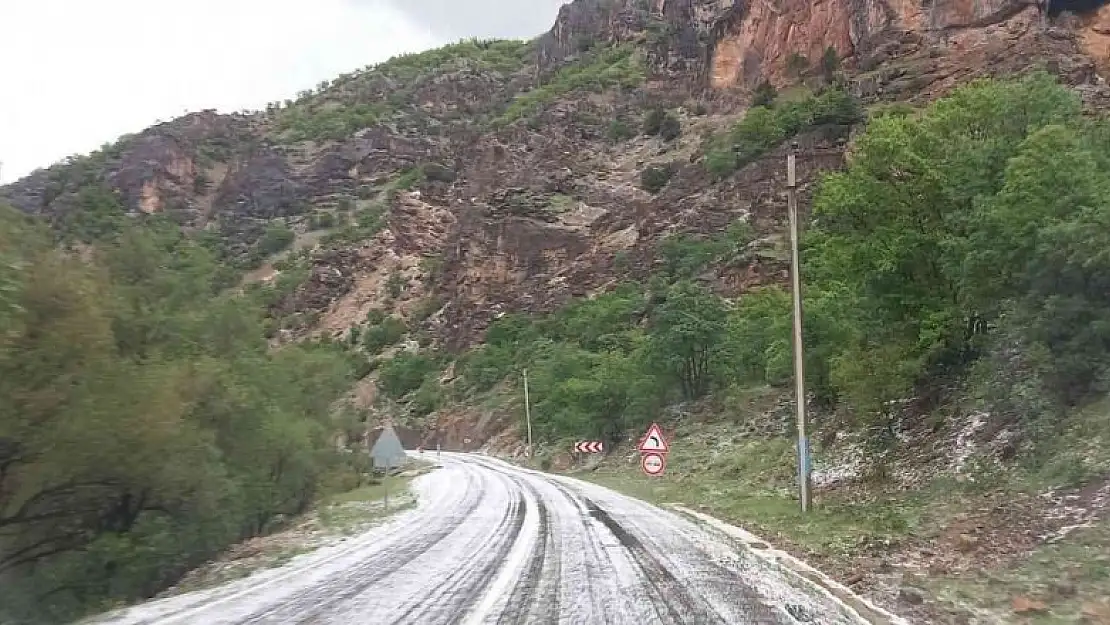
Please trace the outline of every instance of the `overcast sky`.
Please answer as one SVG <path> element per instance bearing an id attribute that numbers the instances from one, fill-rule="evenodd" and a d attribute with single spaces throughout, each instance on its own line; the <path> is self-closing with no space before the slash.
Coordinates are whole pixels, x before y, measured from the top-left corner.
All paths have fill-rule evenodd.
<path id="1" fill-rule="evenodd" d="M 287 98 L 326 79 L 402 53 L 423 50 L 466 37 L 532 37 L 551 27 L 561 0 L 227 0 L 0 0 L 0 183 L 6 183 L 74 153 L 86 153 L 121 135 L 197 110 L 215 108 L 226 112 L 264 107 L 267 102 Z"/>

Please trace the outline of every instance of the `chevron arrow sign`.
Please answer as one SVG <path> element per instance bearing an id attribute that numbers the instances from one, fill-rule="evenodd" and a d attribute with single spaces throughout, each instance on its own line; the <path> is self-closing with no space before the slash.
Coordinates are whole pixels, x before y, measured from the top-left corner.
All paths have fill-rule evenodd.
<path id="1" fill-rule="evenodd" d="M 574 444 L 574 451 L 581 453 L 601 453 L 604 449 L 603 443 L 598 441 L 581 441 Z"/>

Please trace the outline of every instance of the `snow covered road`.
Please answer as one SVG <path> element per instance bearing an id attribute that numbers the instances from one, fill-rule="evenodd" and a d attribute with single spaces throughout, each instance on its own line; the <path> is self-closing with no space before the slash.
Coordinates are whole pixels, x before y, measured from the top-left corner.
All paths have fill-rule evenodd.
<path id="1" fill-rule="evenodd" d="M 483 456 L 444 453 L 441 458 L 424 454 L 443 466 L 413 482 L 420 504 L 357 537 L 224 586 L 143 604 L 97 621 L 121 625 L 160 624 L 436 624 L 520 623 L 613 624 L 677 623 L 708 624 L 856 624 L 868 622 L 803 579 L 769 565 L 725 532 L 592 484 L 523 469 Z"/>

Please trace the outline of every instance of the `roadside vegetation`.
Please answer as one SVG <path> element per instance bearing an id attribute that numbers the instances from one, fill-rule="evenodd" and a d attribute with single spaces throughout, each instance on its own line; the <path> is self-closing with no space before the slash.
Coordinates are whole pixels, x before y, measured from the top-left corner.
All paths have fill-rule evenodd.
<path id="1" fill-rule="evenodd" d="M 335 346 L 308 343 L 270 351 L 264 339 L 263 308 L 255 298 L 225 295 L 227 282 L 210 250 L 181 234 L 177 225 L 161 218 L 116 221 L 97 217 L 124 214 L 115 197 L 92 189 L 79 195 L 92 210 L 55 239 L 45 228 L 10 209 L 0 208 L 0 475 L 0 612 L 15 622 L 62 621 L 115 604 L 153 595 L 232 543 L 271 532 L 312 506 L 321 496 L 357 486 L 365 469 L 362 455 L 338 453 L 332 436 L 348 427 L 330 408 L 352 381 L 352 360 Z"/>
<path id="2" fill-rule="evenodd" d="M 259 570 L 281 566 L 298 556 L 367 530 L 392 516 L 415 506 L 416 498 L 410 487 L 413 479 L 431 470 L 432 466 L 426 463 L 411 461 L 408 467 L 388 476 L 382 475 L 367 480 L 365 485 L 350 491 L 335 493 L 322 498 L 311 511 L 293 520 L 279 531 L 238 543 L 209 562 L 189 572 L 177 583 L 159 596 L 170 596 L 217 586 L 233 580 L 245 577 Z"/>

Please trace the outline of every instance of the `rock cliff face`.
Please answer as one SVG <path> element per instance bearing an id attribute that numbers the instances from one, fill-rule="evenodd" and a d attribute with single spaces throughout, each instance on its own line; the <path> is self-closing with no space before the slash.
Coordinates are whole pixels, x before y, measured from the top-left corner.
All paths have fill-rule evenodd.
<path id="1" fill-rule="evenodd" d="M 130 213 L 167 213 L 188 229 L 205 229 L 221 237 L 231 258 L 248 257 L 268 224 L 278 220 L 292 227 L 311 254 L 304 282 L 273 308 L 276 315 L 301 315 L 310 320 L 285 332 L 288 339 L 315 332 L 341 337 L 377 307 L 401 314 L 431 341 L 457 348 L 479 341 L 490 320 L 506 311 L 551 311 L 571 298 L 596 293 L 625 278 L 646 278 L 656 265 L 658 241 L 671 234 L 716 235 L 737 219 L 747 219 L 757 236 L 746 253 L 702 277 L 725 294 L 739 294 L 754 284 L 783 279 L 782 150 L 772 151 L 721 182 L 711 179 L 700 162 L 706 148 L 702 136 L 723 130 L 742 116 L 750 88 L 766 78 L 782 87 L 823 80 L 817 62 L 831 46 L 843 65 L 842 82 L 866 101 L 926 102 L 977 76 L 1012 74 L 1043 64 L 1079 90 L 1093 107 L 1110 104 L 1099 69 L 1110 64 L 1110 7 L 1057 0 L 1049 7 L 1024 0 L 575 0 L 562 9 L 551 31 L 529 45 L 464 44 L 340 78 L 319 91 L 253 115 L 193 114 L 125 138 L 102 152 L 41 171 L 0 191 L 0 196 L 24 211 L 53 219 L 80 208 L 80 190 L 94 183 L 115 192 Z M 815 131 L 798 139 L 810 155 L 802 161 L 803 209 L 820 172 L 842 166 L 844 133 Z M 642 59 L 648 81 L 594 86 L 628 68 L 605 67 L 589 80 L 565 74 L 614 44 L 630 46 Z M 646 109 L 666 105 L 679 121 L 683 135 L 672 141 L 637 134 Z M 664 167 L 674 175 L 658 194 L 642 190 L 640 176 L 647 166 Z M 633 130 L 615 139 L 618 122 Z M 810 65 L 799 73 L 796 54 Z"/>
<path id="2" fill-rule="evenodd" d="M 40 171 L 3 189 L 3 196 L 15 206 L 29 213 L 50 215 L 66 211 L 73 199 L 70 194 L 77 186 L 94 180 L 118 191 L 128 207 L 137 212 L 150 213 L 170 212 L 182 223 L 191 226 L 202 226 L 211 211 L 215 197 L 226 181 L 227 165 L 242 146 L 249 144 L 257 131 L 257 121 L 245 115 L 219 115 L 213 110 L 188 115 L 121 139 L 115 144 L 91 157 L 73 157 L 60 166 Z"/>
<path id="3" fill-rule="evenodd" d="M 651 53 L 651 66 L 658 75 L 695 75 L 698 83 L 720 89 L 738 86 L 752 87 L 764 78 L 783 86 L 792 79 L 788 61 L 794 55 L 801 55 L 815 65 L 830 46 L 841 59 L 873 66 L 897 53 L 898 43 L 910 40 L 921 46 L 939 45 L 964 49 L 985 43 L 1001 25 L 1003 38 L 1012 38 L 1013 33 L 1031 23 L 1040 28 L 1065 11 L 1084 15 L 1080 27 L 1067 29 L 1077 36 L 1085 52 L 1099 61 L 1110 60 L 1109 27 L 1099 0 L 1058 0 L 1050 6 L 1047 0 L 627 0 L 618 1 L 576 0 L 563 8 L 553 29 L 540 40 L 539 66 L 543 69 L 572 57 L 591 41 L 645 40 Z M 1022 24 L 1015 27 L 1008 24 L 1016 18 Z"/>

